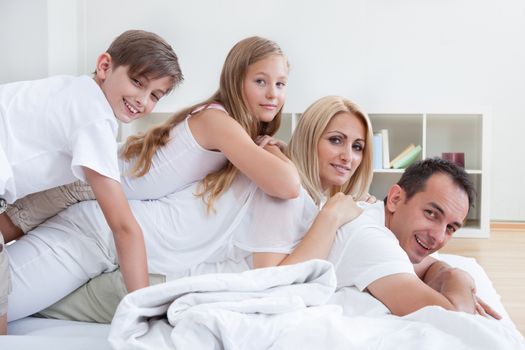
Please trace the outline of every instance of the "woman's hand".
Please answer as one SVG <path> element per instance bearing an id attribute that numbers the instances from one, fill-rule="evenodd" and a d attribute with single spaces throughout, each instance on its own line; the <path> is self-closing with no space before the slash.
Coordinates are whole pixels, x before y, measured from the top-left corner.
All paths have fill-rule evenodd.
<path id="1" fill-rule="evenodd" d="M 338 192 L 331 197 L 326 203 L 323 207 L 321 211 L 326 213 L 330 213 L 336 221 L 339 227 L 351 221 L 357 217 L 362 213 L 363 209 L 358 207 L 351 195 L 346 195 L 342 192 Z"/>
<path id="2" fill-rule="evenodd" d="M 361 197 L 358 201 L 367 202 L 365 203 L 373 204 L 377 202 L 377 198 L 375 196 L 368 193 L 367 193 Z"/>

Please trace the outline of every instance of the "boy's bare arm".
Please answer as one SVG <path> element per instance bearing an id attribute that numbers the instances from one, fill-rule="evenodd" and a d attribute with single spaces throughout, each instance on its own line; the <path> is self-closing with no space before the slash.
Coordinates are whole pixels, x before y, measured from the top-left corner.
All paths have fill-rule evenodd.
<path id="1" fill-rule="evenodd" d="M 120 266 L 126 287 L 129 292 L 148 286 L 148 275 L 146 251 L 142 230 L 133 215 L 121 186 L 117 181 L 106 177 L 88 168 L 84 168 L 87 181 L 91 186 L 104 215 L 113 233 Z"/>

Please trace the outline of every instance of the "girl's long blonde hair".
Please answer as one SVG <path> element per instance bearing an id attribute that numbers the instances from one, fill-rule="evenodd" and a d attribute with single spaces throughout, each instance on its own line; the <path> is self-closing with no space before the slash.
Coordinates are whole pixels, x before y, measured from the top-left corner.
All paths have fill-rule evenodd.
<path id="1" fill-rule="evenodd" d="M 332 195 L 338 192 L 353 195 L 355 199 L 360 199 L 368 192 L 373 175 L 372 154 L 373 134 L 371 124 L 367 115 L 355 104 L 351 101 L 338 96 L 326 96 L 313 103 L 302 115 L 295 130 L 288 146 L 287 153 L 289 157 L 297 167 L 301 178 L 302 184 L 317 205 L 320 205 L 322 198 L 326 194 L 322 189 L 319 171 L 319 164 L 317 147 L 323 133 L 332 118 L 340 113 L 348 112 L 360 119 L 365 128 L 365 143 L 362 162 L 351 178 L 341 186 L 335 186 L 330 189 L 328 195 Z"/>
<path id="2" fill-rule="evenodd" d="M 282 108 L 271 122 L 259 122 L 255 117 L 250 115 L 243 96 L 243 82 L 249 66 L 272 55 L 282 56 L 286 60 L 285 56 L 279 46 L 273 41 L 259 37 L 250 37 L 240 41 L 232 48 L 227 56 L 221 73 L 219 89 L 208 99 L 179 111 L 162 124 L 151 129 L 144 133 L 128 137 L 122 149 L 121 156 L 127 160 L 134 160 L 135 163 L 130 174 L 137 177 L 143 176 L 151 169 L 152 159 L 157 149 L 167 144 L 170 139 L 170 131 L 181 122 L 198 107 L 215 103 L 221 104 L 225 108 L 229 115 L 239 123 L 253 140 L 260 135 L 274 135 L 280 125 Z M 208 211 L 212 209 L 214 201 L 230 186 L 238 171 L 229 160 L 226 165 L 220 169 L 207 175 L 201 182 L 201 186 L 196 195 L 201 196 L 208 206 Z"/>

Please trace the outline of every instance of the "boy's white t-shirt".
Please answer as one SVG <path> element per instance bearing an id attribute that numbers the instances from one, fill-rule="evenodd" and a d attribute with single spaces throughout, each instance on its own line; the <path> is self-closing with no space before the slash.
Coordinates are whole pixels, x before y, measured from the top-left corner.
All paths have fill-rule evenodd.
<path id="1" fill-rule="evenodd" d="M 5 84 L 0 86 L 0 195 L 10 203 L 25 195 L 72 182 L 78 179 L 85 181 L 85 177 L 82 167 L 87 167 L 105 176 L 120 182 L 120 174 L 118 166 L 116 140 L 118 125 L 111 107 L 97 83 L 90 76 L 55 76 L 46 79 Z"/>

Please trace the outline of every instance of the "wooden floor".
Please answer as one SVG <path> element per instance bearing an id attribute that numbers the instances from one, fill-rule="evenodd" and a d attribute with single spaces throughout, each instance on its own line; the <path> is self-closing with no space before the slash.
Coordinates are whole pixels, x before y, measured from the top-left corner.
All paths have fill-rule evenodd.
<path id="1" fill-rule="evenodd" d="M 521 333 L 525 335 L 525 228 L 521 226 L 517 228 L 492 229 L 490 238 L 484 239 L 453 238 L 441 252 L 461 255 L 475 258 L 480 265 L 484 268 L 487 274 L 492 281 L 497 291 L 502 296 L 502 301 L 511 318 L 514 322 Z"/>

